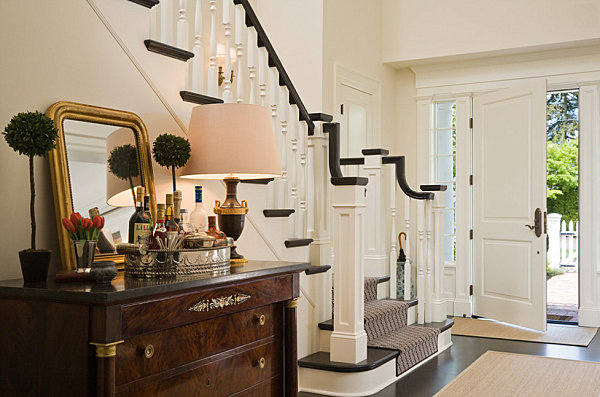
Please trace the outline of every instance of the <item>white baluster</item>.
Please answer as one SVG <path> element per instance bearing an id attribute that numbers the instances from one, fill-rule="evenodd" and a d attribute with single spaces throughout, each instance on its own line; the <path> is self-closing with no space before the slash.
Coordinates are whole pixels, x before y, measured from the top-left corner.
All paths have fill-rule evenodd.
<path id="1" fill-rule="evenodd" d="M 246 31 L 245 18 L 245 12 L 242 4 L 235 5 L 235 40 L 237 63 L 237 76 L 235 77 L 236 81 L 236 103 L 243 103 L 244 99 L 243 72 L 243 62 L 242 62 L 244 53 L 243 46 L 243 38 Z"/>
<path id="2" fill-rule="evenodd" d="M 306 237 L 306 170 L 306 151 L 307 149 L 306 144 L 308 132 L 308 125 L 305 121 L 299 123 L 298 145 L 299 149 L 299 157 L 300 165 L 299 170 L 298 185 L 299 215 L 296 224 L 296 236 L 302 238 Z"/>
<path id="3" fill-rule="evenodd" d="M 216 13 L 217 9 L 216 0 L 210 0 L 209 3 L 210 17 L 211 21 L 209 43 L 209 58 L 208 81 L 208 95 L 214 97 L 218 97 L 218 81 L 217 58 L 217 48 L 216 25 Z"/>
<path id="4" fill-rule="evenodd" d="M 426 244 L 425 221 L 425 209 L 424 200 L 417 200 L 417 259 L 417 283 L 416 287 L 417 291 L 418 307 L 417 323 L 422 324 L 425 322 L 425 308 L 426 304 L 425 281 L 425 248 Z"/>
<path id="5" fill-rule="evenodd" d="M 438 322 L 444 321 L 446 317 L 446 313 L 445 302 L 442 301 L 443 287 L 444 261 L 444 204 L 443 202 L 444 192 L 435 193 L 435 198 L 433 201 L 433 234 L 434 232 L 433 243 L 434 258 L 433 265 L 433 283 L 432 287 L 433 291 L 431 321 Z"/>
<path id="6" fill-rule="evenodd" d="M 194 56 L 192 62 L 192 91 L 199 93 L 204 93 L 204 47 L 202 41 L 202 31 L 203 27 L 202 22 L 202 0 L 196 0 L 194 24 L 195 39 L 193 49 Z"/>
<path id="7" fill-rule="evenodd" d="M 411 291 L 415 281 L 413 280 L 412 273 L 412 259 L 410 247 L 411 215 L 411 199 L 407 196 L 405 196 L 404 205 L 404 216 L 406 237 L 405 244 L 405 248 L 404 248 L 406 259 L 404 271 L 404 286 L 405 284 L 404 299 L 406 300 L 413 299 L 414 297 Z"/>
<path id="8" fill-rule="evenodd" d="M 433 219 L 432 200 L 425 200 L 426 233 L 427 241 L 426 245 L 427 247 L 426 255 L 425 292 L 426 296 L 425 313 L 425 322 L 430 323 L 432 320 L 432 309 L 433 287 L 433 261 L 434 257 L 433 234 Z"/>
<path id="9" fill-rule="evenodd" d="M 287 135 L 288 127 L 288 114 L 289 110 L 288 99 L 289 92 L 286 86 L 281 86 L 279 96 L 280 103 L 279 106 L 279 119 L 281 136 L 279 142 L 281 168 L 282 170 L 282 176 L 279 185 L 279 190 L 277 194 L 278 200 L 278 208 L 285 208 L 288 202 L 288 184 L 287 161 L 287 157 L 288 139 Z"/>
<path id="10" fill-rule="evenodd" d="M 279 124 L 277 118 L 278 113 L 277 111 L 278 105 L 277 78 L 277 71 L 273 68 L 268 68 L 268 64 L 266 69 L 269 89 L 268 92 L 268 103 L 271 111 L 272 127 L 277 145 L 280 146 L 278 128 Z M 277 208 L 277 201 L 276 194 L 278 190 L 279 178 L 267 186 L 268 193 L 268 208 Z"/>
<path id="11" fill-rule="evenodd" d="M 187 19 L 186 6 L 186 0 L 179 0 L 179 15 L 177 23 L 177 38 L 176 42 L 178 47 L 183 49 L 188 50 L 189 46 L 189 28 Z"/>
<path id="12" fill-rule="evenodd" d="M 398 238 L 396 230 L 396 181 L 394 168 L 389 170 L 389 175 L 388 179 L 390 188 L 390 198 L 391 220 L 390 231 L 391 229 L 391 244 L 389 258 L 389 271 L 390 277 L 389 294 L 390 298 L 395 299 L 397 296 L 397 260 L 398 252 L 396 243 Z"/>
<path id="13" fill-rule="evenodd" d="M 298 237 L 295 226 L 298 213 L 297 202 L 297 168 L 298 161 L 297 157 L 299 125 L 298 109 L 296 105 L 291 105 L 290 108 L 288 121 L 289 129 L 289 136 L 291 147 L 291 153 L 288 170 L 290 195 L 289 196 L 289 208 L 297 211 L 288 217 L 289 221 L 289 228 L 290 238 L 294 238 Z"/>
<path id="14" fill-rule="evenodd" d="M 232 61 L 231 56 L 231 33 L 232 35 L 231 6 L 234 3 L 230 0 L 223 0 L 222 20 L 224 29 L 225 43 L 225 61 L 224 68 L 223 99 L 225 103 L 233 103 L 233 95 L 231 89 L 231 73 L 232 69 L 231 64 Z"/>
<path id="15" fill-rule="evenodd" d="M 173 38 L 173 34 L 171 30 L 173 18 L 173 5 L 172 0 L 161 0 L 160 5 L 160 41 L 166 44 L 174 44 Z"/>
<path id="16" fill-rule="evenodd" d="M 267 106 L 267 91 L 268 69 L 268 55 L 267 51 L 265 47 L 259 47 L 258 50 L 258 79 L 260 102 L 261 106 Z"/>
<path id="17" fill-rule="evenodd" d="M 150 39 L 157 41 L 161 41 L 160 32 L 161 8 L 160 2 L 157 6 L 153 7 L 150 11 Z"/>
<path id="18" fill-rule="evenodd" d="M 256 53 L 258 49 L 257 46 L 257 35 L 256 31 L 254 27 L 248 27 L 248 36 L 247 47 L 248 59 L 247 63 L 249 75 L 249 104 L 255 104 L 255 87 L 256 65 Z"/>

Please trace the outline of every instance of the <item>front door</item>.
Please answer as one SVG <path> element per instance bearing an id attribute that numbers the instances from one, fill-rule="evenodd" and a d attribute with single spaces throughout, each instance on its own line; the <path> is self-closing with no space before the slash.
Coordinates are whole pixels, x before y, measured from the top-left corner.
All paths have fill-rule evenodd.
<path id="1" fill-rule="evenodd" d="M 546 240 L 545 227 L 546 197 L 546 80 L 537 80 L 520 86 L 474 97 L 473 114 L 474 121 L 473 136 L 473 260 L 474 315 L 480 316 L 542 331 L 546 331 Z"/>

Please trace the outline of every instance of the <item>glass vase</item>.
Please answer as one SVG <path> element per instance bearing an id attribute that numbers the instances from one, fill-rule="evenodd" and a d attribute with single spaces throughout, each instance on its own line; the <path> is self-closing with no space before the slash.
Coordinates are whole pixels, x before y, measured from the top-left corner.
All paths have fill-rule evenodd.
<path id="1" fill-rule="evenodd" d="M 95 251 L 96 253 L 97 240 L 73 240 L 75 255 L 77 265 L 76 272 L 81 273 L 90 271 L 92 262 L 94 261 Z"/>

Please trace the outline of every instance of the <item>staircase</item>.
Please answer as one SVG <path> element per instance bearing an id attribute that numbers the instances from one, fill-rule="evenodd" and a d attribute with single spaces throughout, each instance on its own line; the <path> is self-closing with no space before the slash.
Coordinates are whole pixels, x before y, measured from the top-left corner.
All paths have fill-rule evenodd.
<path id="1" fill-rule="evenodd" d="M 248 0 L 88 0 L 89 4 L 159 99 L 170 116 L 185 134 L 193 106 L 220 103 L 249 103 L 269 107 L 281 162 L 282 178 L 245 181 L 239 192 L 251 205 L 246 231 L 238 242 L 239 249 L 251 258 L 267 259 L 260 255 L 267 255 L 276 260 L 310 261 L 312 265 L 302 277 L 299 288 L 302 296 L 298 307 L 299 357 L 300 390 L 333 396 L 368 395 L 378 391 L 450 345 L 451 320 L 445 320 L 444 302 L 440 299 L 441 267 L 436 265 L 441 245 L 433 231 L 433 212 L 441 209 L 432 204 L 441 187 L 430 185 L 420 186 L 428 192 L 415 192 L 408 187 L 404 175 L 404 156 L 389 156 L 385 149 L 367 149 L 362 152 L 366 157 L 344 163 L 367 166 L 369 176 L 343 177 L 339 157 L 339 126 L 328 114 L 308 112 Z M 330 360 L 330 337 L 333 331 L 343 341 L 345 330 L 333 320 L 321 321 L 329 316 L 331 283 L 326 273 L 335 259 L 337 267 L 346 247 L 353 249 L 344 280 L 336 279 L 337 285 L 345 285 L 346 297 L 355 289 L 353 300 L 339 299 L 340 306 L 352 307 L 352 317 L 360 313 L 360 329 L 353 330 L 366 342 L 366 359 L 351 363 Z M 409 198 L 417 201 L 415 265 L 418 299 L 396 300 L 396 182 L 406 195 L 405 204 L 410 208 Z M 357 199 L 368 195 L 366 205 L 351 203 L 352 216 L 364 216 L 364 207 L 375 208 L 370 218 L 378 218 L 369 228 L 354 222 L 350 230 L 335 229 L 334 217 L 345 211 L 345 204 L 331 204 L 334 193 L 351 186 Z M 365 239 L 365 232 L 380 244 L 367 255 L 359 249 Z M 384 209 L 382 185 L 390 183 L 391 208 Z M 389 281 L 388 299 L 377 299 L 377 288 Z M 405 211 L 405 231 L 409 232 L 411 211 Z M 225 188 L 217 183 L 212 187 L 223 195 Z M 361 284 L 366 271 L 370 277 L 365 278 L 364 297 Z M 383 177 L 387 163 L 391 167 L 385 181 Z M 345 273 L 336 270 L 336 277 Z M 406 281 L 412 277 L 407 270 Z"/>
<path id="2" fill-rule="evenodd" d="M 329 360 L 328 343 L 333 326 L 333 321 L 329 320 L 319 324 L 322 344 L 320 351 L 299 360 L 299 379 L 302 391 L 332 396 L 366 396 L 374 393 L 395 381 L 417 366 L 450 346 L 451 327 L 455 323 L 450 319 L 441 322 L 425 323 L 421 325 L 409 325 L 409 311 L 417 305 L 417 300 L 406 301 L 399 299 L 377 299 L 377 285 L 388 280 L 387 278 L 366 277 L 364 281 L 364 327 L 368 337 L 367 360 L 354 364 L 342 363 Z"/>

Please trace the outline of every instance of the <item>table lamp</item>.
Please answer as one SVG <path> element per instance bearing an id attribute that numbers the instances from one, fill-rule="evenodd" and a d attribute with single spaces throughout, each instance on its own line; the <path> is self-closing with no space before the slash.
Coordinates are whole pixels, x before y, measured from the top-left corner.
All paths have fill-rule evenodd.
<path id="1" fill-rule="evenodd" d="M 181 174 L 181 178 L 198 179 L 223 179 L 226 185 L 226 200 L 222 203 L 216 199 L 214 211 L 217 215 L 220 229 L 228 236 L 236 241 L 242 233 L 248 208 L 246 200 L 237 201 L 237 185 L 241 179 L 249 179 L 272 178 L 281 176 L 281 167 L 271 121 L 270 111 L 264 106 L 245 104 L 209 104 L 195 107 L 192 111 L 188 136 L 192 148 L 191 156 Z M 231 266 L 242 265 L 248 261 L 233 246 L 231 250 Z"/>

